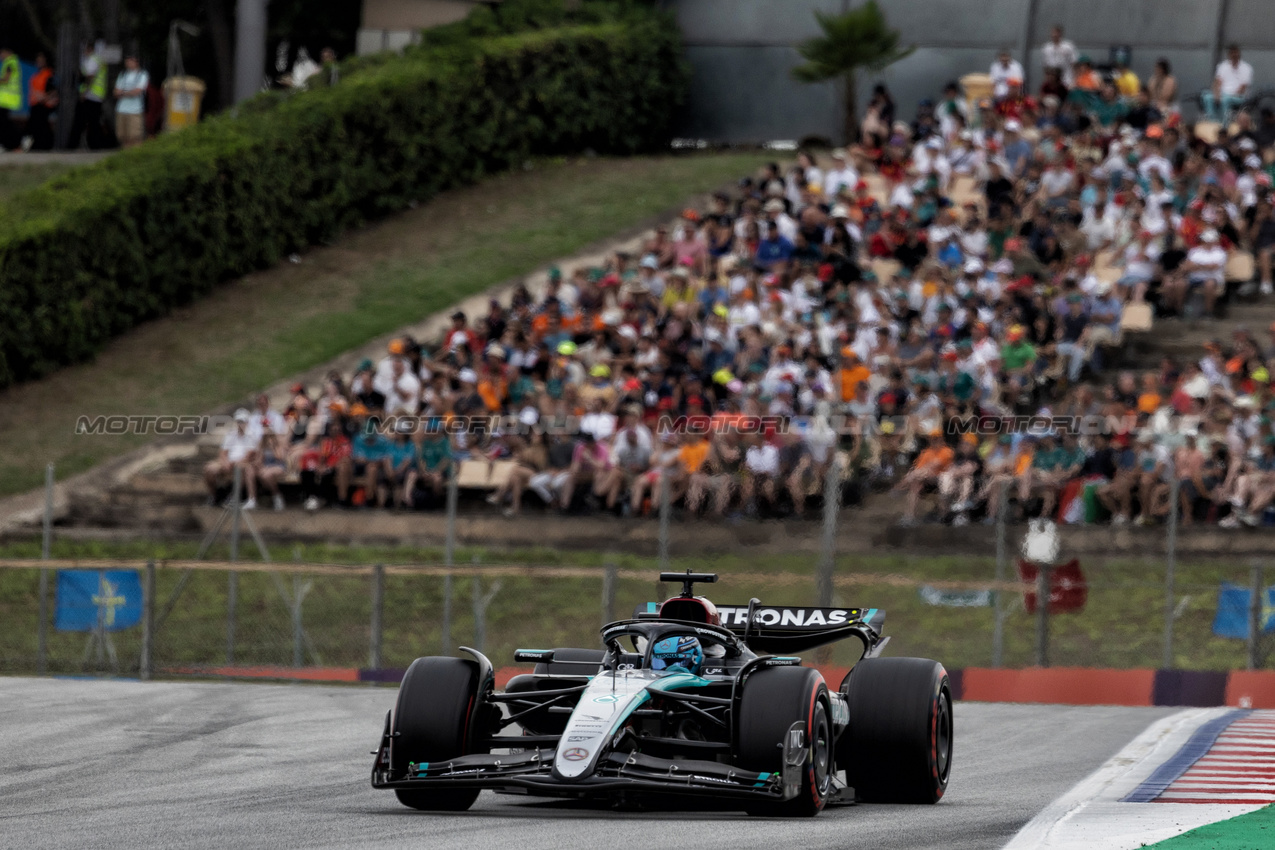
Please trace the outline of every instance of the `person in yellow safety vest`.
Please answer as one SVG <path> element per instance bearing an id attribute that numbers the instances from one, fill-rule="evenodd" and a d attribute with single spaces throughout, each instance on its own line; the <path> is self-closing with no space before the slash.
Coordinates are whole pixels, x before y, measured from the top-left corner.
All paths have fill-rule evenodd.
<path id="1" fill-rule="evenodd" d="M 87 135 L 88 148 L 96 150 L 106 147 L 106 140 L 101 121 L 102 106 L 107 94 L 107 65 L 96 55 L 93 45 L 85 44 L 80 64 L 81 83 L 79 89 L 80 95 L 67 147 L 72 150 L 78 149 L 82 135 Z"/>
<path id="2" fill-rule="evenodd" d="M 14 150 L 20 142 L 11 116 L 12 112 L 22 110 L 22 76 L 18 58 L 8 46 L 0 46 L 0 146 L 7 150 Z"/>

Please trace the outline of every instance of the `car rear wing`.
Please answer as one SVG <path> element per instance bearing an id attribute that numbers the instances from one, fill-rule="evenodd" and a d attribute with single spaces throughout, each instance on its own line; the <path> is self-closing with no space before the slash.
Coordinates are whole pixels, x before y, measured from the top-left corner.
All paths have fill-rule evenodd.
<path id="1" fill-rule="evenodd" d="M 834 608 L 761 605 L 755 599 L 748 606 L 716 605 L 722 627 L 741 637 L 754 651 L 783 654 L 799 652 L 852 637 L 862 640 L 867 656 L 875 654 L 888 638 L 881 637 L 885 615 L 885 610 L 873 608 Z M 643 603 L 634 612 L 634 619 L 654 619 L 659 617 L 659 603 Z M 748 625 L 750 605 L 753 611 L 752 625 Z"/>
<path id="2" fill-rule="evenodd" d="M 761 605 L 754 602 L 752 606 L 752 620 L 749 624 L 749 606 L 717 606 L 722 626 L 742 637 L 753 650 L 774 653 L 796 653 L 852 637 L 860 639 L 864 644 L 866 654 L 873 654 L 873 649 L 882 642 L 881 634 L 885 617 L 885 610 L 873 608 L 834 608 Z"/>

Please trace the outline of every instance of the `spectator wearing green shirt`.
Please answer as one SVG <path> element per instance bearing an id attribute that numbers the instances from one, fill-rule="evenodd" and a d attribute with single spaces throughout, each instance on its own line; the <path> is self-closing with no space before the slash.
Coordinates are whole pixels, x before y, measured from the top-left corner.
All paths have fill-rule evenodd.
<path id="1" fill-rule="evenodd" d="M 390 455 L 391 442 L 379 433 L 370 421 L 361 435 L 354 442 L 352 454 L 353 472 L 353 479 L 363 478 L 364 506 L 370 506 L 372 499 L 377 496 L 385 461 Z M 379 497 L 379 506 L 384 506 L 384 494 Z"/>
<path id="2" fill-rule="evenodd" d="M 386 488 L 393 491 L 395 498 L 395 505 L 399 507 L 407 507 L 405 480 L 415 460 L 416 452 L 411 438 L 417 423 L 413 418 L 403 418 L 398 421 L 393 441 L 388 445 L 381 461 L 382 471 L 386 484 Z M 378 505 L 383 506 L 386 500 L 384 491 L 377 493 Z"/>
<path id="3" fill-rule="evenodd" d="M 1037 358 L 1037 351 L 1034 345 L 1026 339 L 1026 328 L 1021 325 L 1012 325 L 1007 333 L 1007 342 L 1001 347 L 1001 363 L 1011 385 L 1018 391 L 1030 388 L 1030 381 Z"/>
<path id="4" fill-rule="evenodd" d="M 438 425 L 437 420 L 431 420 L 428 427 L 422 430 L 423 439 L 419 440 L 415 448 L 414 463 L 408 467 L 404 480 L 404 502 L 409 507 L 414 507 L 417 487 L 431 490 L 435 499 L 440 498 L 452 466 L 452 456 L 450 443 L 447 435 Z"/>
<path id="5" fill-rule="evenodd" d="M 1124 118 L 1129 110 L 1128 105 L 1120 99 L 1116 87 L 1108 83 L 1103 85 L 1098 98 L 1091 106 L 1090 113 L 1098 124 L 1105 128 L 1109 128 Z"/>
<path id="6" fill-rule="evenodd" d="M 1027 439 L 1035 444 L 1031 462 L 1022 472 L 1019 483 L 1019 496 L 1025 507 L 1028 500 L 1033 496 L 1039 496 L 1043 499 L 1041 517 L 1049 517 L 1052 512 L 1052 503 L 1055 499 L 1057 486 L 1056 473 L 1059 460 L 1056 439 L 1052 434 L 1046 434 L 1039 437 L 1032 435 Z"/>

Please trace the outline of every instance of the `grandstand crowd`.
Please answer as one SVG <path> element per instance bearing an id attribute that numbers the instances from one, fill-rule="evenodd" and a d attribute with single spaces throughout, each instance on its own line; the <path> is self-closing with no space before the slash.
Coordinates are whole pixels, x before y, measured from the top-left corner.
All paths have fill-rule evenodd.
<path id="1" fill-rule="evenodd" d="M 282 508 L 281 481 L 296 480 L 305 506 L 437 507 L 458 464 L 476 460 L 502 466 L 487 499 L 510 516 L 526 509 L 649 515 L 663 492 L 687 515 L 801 516 L 831 493 L 850 503 L 876 490 L 897 495 L 904 524 L 930 518 L 955 524 L 1042 515 L 1066 522 L 1158 523 L 1175 509 L 1182 523 L 1260 524 L 1275 497 L 1275 437 L 1270 377 L 1275 331 L 1237 328 L 1191 358 L 1136 372 L 1118 368 L 1127 336 L 1160 322 L 1204 324 L 1272 293 L 1275 113 L 1243 109 L 1253 71 L 1232 46 L 1194 124 L 1186 122 L 1168 61 L 1143 82 L 1124 64 L 1098 68 L 1058 31 L 1044 51 L 1044 83 L 1035 94 L 1024 91 L 1022 66 L 1005 52 L 991 66 L 985 96 L 953 82 L 905 121 L 882 85 L 866 109 L 859 144 L 822 155 L 801 149 L 790 166 L 770 165 L 601 266 L 551 270 L 543 292 L 519 286 L 507 304 L 493 299 L 485 315 L 457 314 L 441 340 L 396 339 L 380 362 L 364 361 L 353 374 L 331 373 L 321 387 L 295 386 L 286 408 L 244 410 L 205 474 L 211 497 L 220 497 L 236 463 L 244 469 L 250 508 L 267 495 Z M 1232 280 L 1238 257 L 1249 266 Z"/>

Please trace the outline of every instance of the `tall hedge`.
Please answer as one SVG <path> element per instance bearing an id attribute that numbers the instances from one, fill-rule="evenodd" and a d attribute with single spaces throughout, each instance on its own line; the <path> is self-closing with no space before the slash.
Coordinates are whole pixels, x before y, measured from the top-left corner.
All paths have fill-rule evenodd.
<path id="1" fill-rule="evenodd" d="M 668 19 L 652 16 L 620 23 L 543 30 L 418 51 L 398 61 L 375 64 L 345 78 L 341 83 L 275 102 L 265 97 L 234 116 L 222 115 L 53 180 L 7 205 L 0 241 L 0 387 L 43 375 L 60 366 L 90 357 L 112 337 L 207 293 L 220 281 L 271 265 L 294 250 L 324 240 L 353 225 L 536 156 L 583 151 L 626 154 L 659 148 L 668 138 L 670 117 L 686 85 L 678 33 Z"/>

